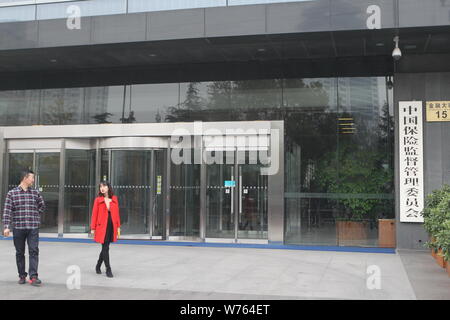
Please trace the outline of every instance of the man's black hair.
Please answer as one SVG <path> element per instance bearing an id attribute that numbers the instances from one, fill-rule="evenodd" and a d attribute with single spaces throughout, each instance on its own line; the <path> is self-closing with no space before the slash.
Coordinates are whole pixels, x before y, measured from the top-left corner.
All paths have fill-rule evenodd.
<path id="1" fill-rule="evenodd" d="M 33 174 L 33 175 L 35 174 L 32 170 L 28 169 L 26 169 L 22 171 L 21 174 L 20 179 L 21 177 L 20 182 L 21 182 L 26 178 L 27 178 L 29 174 Z"/>

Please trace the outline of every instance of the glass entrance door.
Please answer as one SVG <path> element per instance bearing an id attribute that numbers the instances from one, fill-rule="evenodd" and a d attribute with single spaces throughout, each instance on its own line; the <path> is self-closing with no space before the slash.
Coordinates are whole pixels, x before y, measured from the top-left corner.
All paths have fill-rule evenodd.
<path id="1" fill-rule="evenodd" d="M 89 150 L 67 149 L 65 156 L 65 175 L 64 198 L 64 233 L 88 233 L 90 230 L 90 222 L 93 202 L 96 196 L 97 190 L 97 186 L 95 186 L 95 150 Z"/>
<path id="2" fill-rule="evenodd" d="M 200 237 L 200 165 L 192 162 L 189 164 L 171 164 L 170 206 L 170 227 L 169 236 L 183 238 L 185 239 L 190 237 L 195 238 Z"/>
<path id="3" fill-rule="evenodd" d="M 102 154 L 104 158 L 107 158 L 106 163 L 110 166 L 102 165 L 102 178 L 107 180 L 110 176 L 110 182 L 119 202 L 121 221 L 121 233 L 126 236 L 131 237 L 141 236 L 148 237 L 161 237 L 163 234 L 163 217 L 165 173 L 165 150 L 103 150 Z M 104 163 L 106 159 L 101 160 Z"/>
<path id="4" fill-rule="evenodd" d="M 47 153 L 35 153 L 36 158 L 35 162 L 36 164 L 35 171 L 36 175 L 35 184 L 44 199 L 46 208 L 44 214 L 41 218 L 41 225 L 40 232 L 45 233 L 58 233 L 58 221 L 59 199 L 59 191 L 60 185 L 59 181 L 60 173 L 60 152 L 49 152 Z"/>
<path id="5" fill-rule="evenodd" d="M 223 156 L 224 160 L 222 164 L 211 164 L 207 166 L 206 183 L 206 238 L 235 238 L 235 202 L 236 194 L 235 176 L 234 153 L 228 154 L 228 160 L 225 151 Z"/>
<path id="6" fill-rule="evenodd" d="M 142 151 L 138 150 L 113 150 L 111 156 L 110 172 L 111 180 L 111 184 L 116 196 L 118 197 L 121 219 L 121 233 L 125 235 L 136 235 L 149 234 L 149 224 L 148 217 L 150 209 L 150 194 L 151 190 L 150 175 L 151 151 L 147 150 Z"/>
<path id="7" fill-rule="evenodd" d="M 59 181 L 60 165 L 60 152 L 45 152 L 37 151 L 21 152 L 9 151 L 9 168 L 8 189 L 11 190 L 20 184 L 20 176 L 22 171 L 29 169 L 35 172 L 35 188 L 39 190 L 44 200 L 46 209 L 41 219 L 41 223 L 40 232 L 45 233 L 58 233 L 58 227 L 59 191 L 60 185 Z"/>
<path id="8" fill-rule="evenodd" d="M 34 170 L 34 152 L 25 153 L 21 152 L 22 153 L 11 153 L 10 151 L 8 161 L 9 161 L 8 180 L 8 191 L 16 187 L 20 184 L 20 180 L 21 172 L 28 169 L 30 170 Z"/>
<path id="9" fill-rule="evenodd" d="M 238 184 L 239 186 L 239 208 L 238 213 L 239 217 L 238 238 L 243 239 L 268 239 L 268 228 L 267 224 L 268 218 L 268 175 L 261 175 L 261 170 L 262 166 L 259 164 L 249 164 L 247 161 L 246 164 L 238 164 L 239 180 Z M 248 152 L 246 151 L 245 157 L 248 161 Z"/>
<path id="10" fill-rule="evenodd" d="M 249 151 L 223 151 L 223 163 L 216 163 L 207 165 L 206 174 L 206 238 L 233 238 L 237 241 L 240 239 L 268 239 L 268 230 L 267 226 L 268 216 L 268 180 L 267 176 L 261 174 L 262 164 L 251 164 L 251 159 Z"/>

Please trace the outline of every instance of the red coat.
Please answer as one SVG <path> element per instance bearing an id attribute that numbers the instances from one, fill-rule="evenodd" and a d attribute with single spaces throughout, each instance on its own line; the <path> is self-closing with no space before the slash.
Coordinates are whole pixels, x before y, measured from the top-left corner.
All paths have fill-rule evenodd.
<path id="1" fill-rule="evenodd" d="M 108 212 L 104 197 L 100 196 L 95 199 L 93 207 L 91 223 L 91 230 L 95 230 L 95 235 L 94 240 L 99 243 L 104 243 L 104 240 L 106 233 L 108 218 Z M 116 242 L 118 229 L 121 225 L 120 223 L 119 206 L 118 200 L 116 196 L 113 196 L 110 205 L 110 209 L 113 226 L 114 234 L 113 241 Z"/>

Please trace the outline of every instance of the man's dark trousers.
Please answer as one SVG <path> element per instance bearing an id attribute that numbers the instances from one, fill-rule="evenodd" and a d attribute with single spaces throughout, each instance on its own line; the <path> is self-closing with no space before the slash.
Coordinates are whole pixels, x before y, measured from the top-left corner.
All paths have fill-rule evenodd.
<path id="1" fill-rule="evenodd" d="M 28 245 L 29 255 L 29 274 L 30 278 L 34 277 L 38 277 L 39 250 L 38 246 L 39 244 L 39 229 L 17 229 L 13 228 L 13 239 L 16 251 L 16 260 L 19 276 L 20 277 L 25 277 L 28 275 L 25 271 L 25 241 Z"/>

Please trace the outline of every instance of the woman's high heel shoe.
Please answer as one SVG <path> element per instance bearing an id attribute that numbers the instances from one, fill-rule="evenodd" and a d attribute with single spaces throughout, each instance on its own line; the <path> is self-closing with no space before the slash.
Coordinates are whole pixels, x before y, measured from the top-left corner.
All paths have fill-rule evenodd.
<path id="1" fill-rule="evenodd" d="M 113 278 L 113 274 L 112 273 L 111 268 L 107 268 L 106 273 L 107 277 L 109 278 Z"/>
<path id="2" fill-rule="evenodd" d="M 95 269 L 97 274 L 101 274 L 101 266 L 102 262 L 100 261 L 98 261 Z"/>

